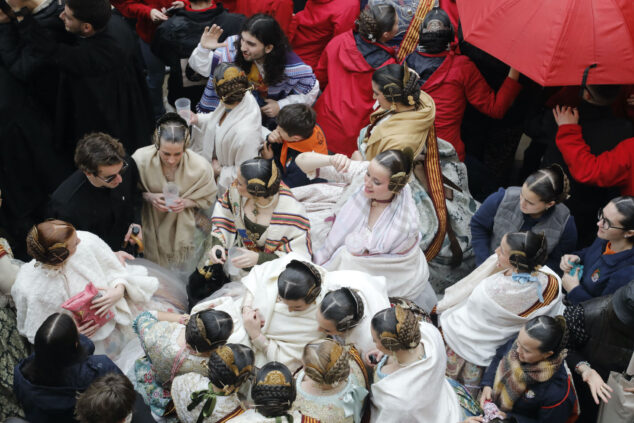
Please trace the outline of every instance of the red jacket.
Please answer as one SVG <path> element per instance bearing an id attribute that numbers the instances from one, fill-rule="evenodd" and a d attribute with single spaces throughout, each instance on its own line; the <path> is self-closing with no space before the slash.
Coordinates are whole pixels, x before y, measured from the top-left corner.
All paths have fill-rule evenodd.
<path id="1" fill-rule="evenodd" d="M 321 127 L 326 137 L 327 146 L 329 151 L 351 155 L 357 148 L 357 140 L 360 130 L 369 123 L 369 117 L 374 103 L 371 79 L 375 68 L 369 65 L 357 47 L 352 30 L 334 37 L 324 51 L 315 70 L 315 74 L 323 91 L 314 107 L 317 114 L 317 122 Z M 397 62 L 392 57 L 378 67 Z"/>
<path id="2" fill-rule="evenodd" d="M 432 97 L 436 105 L 436 118 L 435 123 L 437 136 L 447 141 L 453 145 L 461 161 L 465 160 L 465 149 L 460 134 L 461 125 L 467 101 L 481 112 L 494 118 L 502 118 L 522 88 L 521 84 L 507 77 L 497 93 L 493 91 L 474 64 L 467 56 L 458 55 L 453 51 L 441 54 L 446 54 L 446 58 L 436 71 L 432 74 L 421 88 Z M 413 55 L 425 55 L 415 51 Z M 420 73 L 419 69 L 413 68 Z"/>
<path id="3" fill-rule="evenodd" d="M 601 187 L 609 187 L 620 186 L 622 195 L 634 195 L 634 149 L 634 138 L 629 138 L 622 141 L 613 149 L 596 156 L 590 152 L 590 148 L 583 139 L 581 126 L 576 124 L 566 124 L 559 127 L 556 138 L 557 145 L 574 179 L 582 183 L 594 185 Z"/>
<path id="4" fill-rule="evenodd" d="M 300 56 L 302 61 L 314 69 L 317 65 L 321 54 L 330 40 L 335 36 L 346 31 L 353 29 L 354 23 L 360 11 L 360 0 L 308 0 L 304 9 L 293 16 L 289 33 L 289 38 L 294 52 Z"/>
<path id="5" fill-rule="evenodd" d="M 160 22 L 155 23 L 151 21 L 150 12 L 153 9 L 157 9 L 160 11 L 163 7 L 167 9 L 171 7 L 173 0 L 111 0 L 111 3 L 125 18 L 136 19 L 136 30 L 140 38 L 149 44 L 152 40 L 154 33 Z"/>
<path id="6" fill-rule="evenodd" d="M 293 14 L 293 0 L 225 0 L 221 3 L 229 12 L 242 14 L 248 17 L 258 13 L 262 13 L 270 15 L 274 17 L 280 25 L 283 31 L 288 35 L 291 21 Z"/>

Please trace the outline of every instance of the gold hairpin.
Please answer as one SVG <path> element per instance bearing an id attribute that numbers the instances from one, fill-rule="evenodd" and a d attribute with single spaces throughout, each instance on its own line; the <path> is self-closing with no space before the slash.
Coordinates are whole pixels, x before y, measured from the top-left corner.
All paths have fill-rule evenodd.
<path id="1" fill-rule="evenodd" d="M 256 385 L 279 386 L 292 386 L 286 379 L 281 371 L 277 370 L 273 370 L 268 373 L 263 380 L 259 381 Z"/>

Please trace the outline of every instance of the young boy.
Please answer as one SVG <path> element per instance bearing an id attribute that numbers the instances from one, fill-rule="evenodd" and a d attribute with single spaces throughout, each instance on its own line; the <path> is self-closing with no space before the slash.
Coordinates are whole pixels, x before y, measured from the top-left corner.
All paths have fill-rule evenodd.
<path id="1" fill-rule="evenodd" d="M 291 188 L 318 182 L 326 182 L 318 178 L 311 180 L 305 174 L 295 163 L 295 159 L 300 153 L 312 151 L 323 154 L 328 154 L 325 137 L 322 130 L 316 123 L 316 114 L 314 110 L 305 104 L 290 104 L 281 109 L 277 119 L 278 126 L 267 137 L 267 141 L 262 150 L 262 157 L 268 159 L 274 159 L 282 173 L 282 181 Z"/>

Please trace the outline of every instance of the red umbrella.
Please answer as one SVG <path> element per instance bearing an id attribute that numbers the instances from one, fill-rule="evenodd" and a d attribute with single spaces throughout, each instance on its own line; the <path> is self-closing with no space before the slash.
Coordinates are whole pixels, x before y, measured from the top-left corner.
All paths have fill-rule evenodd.
<path id="1" fill-rule="evenodd" d="M 458 9 L 465 40 L 513 67 L 543 86 L 580 85 L 584 70 L 593 64 L 598 65 L 588 73 L 587 84 L 634 84 L 634 0 L 458 0 Z"/>

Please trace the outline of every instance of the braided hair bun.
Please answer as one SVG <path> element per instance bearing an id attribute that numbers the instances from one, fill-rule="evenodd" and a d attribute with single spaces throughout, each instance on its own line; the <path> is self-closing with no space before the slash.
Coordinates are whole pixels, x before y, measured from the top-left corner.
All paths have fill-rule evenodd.
<path id="1" fill-rule="evenodd" d="M 321 385 L 333 385 L 347 379 L 350 373 L 349 358 L 349 354 L 346 348 L 337 342 L 331 339 L 324 339 L 306 345 L 303 352 L 304 373 L 312 380 Z"/>
<path id="2" fill-rule="evenodd" d="M 390 173 L 390 180 L 388 184 L 388 189 L 395 193 L 400 192 L 409 181 L 411 175 L 413 160 L 413 153 L 411 149 L 407 148 L 403 151 L 399 150 L 387 150 L 380 153 L 373 159 L 382 166 L 386 168 Z"/>
<path id="3" fill-rule="evenodd" d="M 371 322 L 372 329 L 374 330 L 383 347 L 390 351 L 396 351 L 416 348 L 420 342 L 421 336 L 419 325 L 421 319 L 414 312 L 399 305 L 385 309 L 376 313 Z"/>
<path id="4" fill-rule="evenodd" d="M 396 64 L 391 64 L 377 69 L 373 74 L 372 81 L 378 85 L 381 92 L 387 100 L 393 103 L 398 103 L 404 106 L 416 106 L 417 109 L 422 106 L 420 95 L 419 78 L 416 72 L 410 70 L 407 64 L 400 65 Z"/>
<path id="5" fill-rule="evenodd" d="M 286 300 L 303 300 L 308 304 L 314 303 L 321 292 L 323 276 L 322 272 L 314 265 L 308 262 L 296 260 L 291 260 L 284 270 L 278 277 L 278 293 L 280 297 Z"/>
<path id="6" fill-rule="evenodd" d="M 221 310 L 210 309 L 191 315 L 186 327 L 185 334 L 185 340 L 189 346 L 199 352 L 206 352 L 211 351 L 220 346 L 225 344 L 233 329 L 233 320 L 229 314 Z"/>
<path id="7" fill-rule="evenodd" d="M 253 385 L 251 391 L 251 395 L 254 402 L 259 413 L 267 417 L 277 417 L 285 415 L 291 407 L 296 397 L 296 387 L 291 372 L 284 364 L 274 361 L 266 364 L 258 371 Z"/>
<path id="8" fill-rule="evenodd" d="M 530 231 L 520 232 L 507 233 L 504 238 L 510 249 L 509 256 L 509 260 L 510 264 L 521 272 L 526 273 L 531 273 L 538 269 L 545 263 L 548 255 L 546 235 L 542 233 L 538 234 Z"/>
<path id="9" fill-rule="evenodd" d="M 208 363 L 209 375 L 210 382 L 217 387 L 223 389 L 225 394 L 230 394 L 238 390 L 243 383 L 252 375 L 254 367 L 255 356 L 252 349 L 242 344 L 232 344 L 231 343 L 222 346 L 213 351 L 210 356 Z"/>
<path id="10" fill-rule="evenodd" d="M 374 4 L 367 7 L 361 12 L 355 23 L 357 31 L 361 36 L 372 42 L 380 42 L 384 33 L 391 32 L 396 21 L 396 10 L 392 5 L 384 3 L 379 4 Z"/>
<path id="11" fill-rule="evenodd" d="M 561 203 L 567 200 L 570 196 L 570 182 L 568 177 L 562 167 L 557 164 L 553 164 L 545 168 L 540 169 L 528 176 L 524 183 L 528 189 L 536 194 L 543 202 L 548 203 L 552 202 Z"/>
<path id="12" fill-rule="evenodd" d="M 246 184 L 246 189 L 248 193 L 254 197 L 270 197 L 276 194 L 279 190 L 281 179 L 280 173 L 274 161 L 258 157 L 256 158 L 244 161 L 240 166 L 240 173 Z"/>
<path id="13" fill-rule="evenodd" d="M 365 310 L 364 302 L 358 292 L 346 287 L 328 292 L 325 296 L 320 304 L 320 312 L 324 319 L 330 320 L 334 322 L 336 330 L 340 332 L 344 332 L 355 327 L 360 323 L 364 316 Z"/>
<path id="14" fill-rule="evenodd" d="M 53 266 L 58 266 L 64 263 L 71 255 L 71 248 L 75 247 L 68 244 L 76 232 L 74 227 L 70 223 L 59 220 L 48 220 L 32 227 L 28 234 L 26 239 L 27 253 L 37 261 L 43 264 Z"/>
<path id="15" fill-rule="evenodd" d="M 213 74 L 213 83 L 217 94 L 225 104 L 236 104 L 242 101 L 246 92 L 251 89 L 251 85 L 244 71 L 235 64 L 223 62 L 216 67 Z"/>

